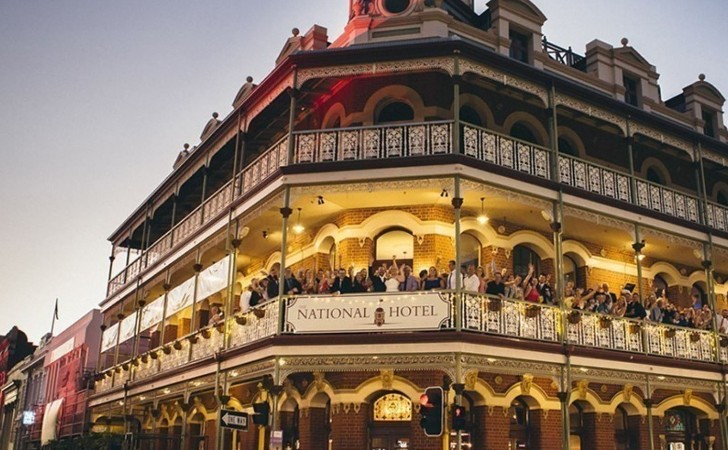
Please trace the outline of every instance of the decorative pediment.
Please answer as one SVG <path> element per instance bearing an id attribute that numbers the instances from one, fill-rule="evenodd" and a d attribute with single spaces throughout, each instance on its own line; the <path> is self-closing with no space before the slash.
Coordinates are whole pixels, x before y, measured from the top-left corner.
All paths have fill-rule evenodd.
<path id="1" fill-rule="evenodd" d="M 233 107 L 238 108 L 246 98 L 250 95 L 257 85 L 253 84 L 253 79 L 250 75 L 246 79 L 246 83 L 241 87 L 236 96 L 233 102 Z"/>
<path id="2" fill-rule="evenodd" d="M 702 80 L 693 84 L 692 86 L 696 94 L 706 98 L 720 104 L 724 103 L 726 99 L 716 87 L 710 83 Z"/>
<path id="3" fill-rule="evenodd" d="M 292 37 L 288 38 L 276 60 L 276 65 L 280 64 L 286 57 L 302 48 L 302 38 L 300 35 L 300 30 L 297 28 L 292 28 Z"/>
<path id="4" fill-rule="evenodd" d="M 615 58 L 619 59 L 633 65 L 637 66 L 641 66 L 649 70 L 652 66 L 643 56 L 632 47 L 624 46 L 624 47 L 615 49 L 614 52 Z"/>
<path id="5" fill-rule="evenodd" d="M 218 119 L 218 115 L 217 111 L 212 113 L 212 118 L 208 121 L 203 129 L 202 134 L 201 132 L 200 140 L 203 141 L 212 134 L 213 131 L 218 127 L 221 122 Z"/>
<path id="6" fill-rule="evenodd" d="M 491 0 L 487 5 L 489 9 L 500 8 L 516 13 L 537 23 L 542 26 L 547 19 L 547 18 L 539 8 L 529 0 Z"/>

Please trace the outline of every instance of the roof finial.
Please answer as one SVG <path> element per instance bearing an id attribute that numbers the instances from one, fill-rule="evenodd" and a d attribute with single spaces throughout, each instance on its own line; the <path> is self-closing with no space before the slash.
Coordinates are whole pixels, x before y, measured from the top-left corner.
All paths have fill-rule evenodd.
<path id="1" fill-rule="evenodd" d="M 300 30 L 299 29 L 294 27 L 292 30 L 292 34 L 295 38 L 296 37 L 300 34 Z"/>
<path id="2" fill-rule="evenodd" d="M 706 77 L 706 75 L 702 73 L 700 74 L 699 75 L 699 81 L 705 81 Z"/>
<path id="3" fill-rule="evenodd" d="M 623 47 L 626 47 L 628 45 L 629 41 L 626 37 L 625 37 L 621 39 L 621 43 Z"/>

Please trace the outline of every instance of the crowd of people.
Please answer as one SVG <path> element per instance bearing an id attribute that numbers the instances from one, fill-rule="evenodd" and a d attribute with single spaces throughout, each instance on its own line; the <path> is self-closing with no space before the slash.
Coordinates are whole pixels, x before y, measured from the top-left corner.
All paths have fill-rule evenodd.
<path id="1" fill-rule="evenodd" d="M 296 274 L 288 267 L 280 278 L 276 267 L 259 278 L 253 278 L 240 300 L 239 311 L 245 312 L 263 302 L 278 297 L 283 283 L 283 293 L 287 295 L 346 294 L 381 292 L 445 290 L 455 290 L 458 284 L 464 291 L 535 303 L 552 305 L 556 302 L 550 274 L 536 272 L 534 265 L 529 264 L 527 274 L 510 274 L 506 268 L 498 270 L 491 266 L 477 267 L 473 264 L 464 266 L 457 272 L 455 260 L 448 261 L 448 271 L 440 271 L 434 266 L 415 275 L 410 265 L 400 264 L 394 256 L 390 265 L 382 264 L 375 268 L 371 258 L 369 268 L 356 271 L 352 268 L 333 270 L 300 270 Z M 607 282 L 590 289 L 575 286 L 574 281 L 567 281 L 564 291 L 565 305 L 574 310 L 707 330 L 713 327 L 713 313 L 707 304 L 703 305 L 699 294 L 692 295 L 691 307 L 680 307 L 668 300 L 665 289 L 650 293 L 644 304 L 632 285 L 627 285 L 618 293 L 611 291 Z M 728 332 L 728 310 L 724 310 L 716 319 L 721 332 Z"/>

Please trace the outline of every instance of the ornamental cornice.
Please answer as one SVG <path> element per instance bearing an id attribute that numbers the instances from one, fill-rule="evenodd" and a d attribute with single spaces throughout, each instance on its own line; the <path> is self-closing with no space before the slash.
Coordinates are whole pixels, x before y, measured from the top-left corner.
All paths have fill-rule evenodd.
<path id="1" fill-rule="evenodd" d="M 627 136 L 626 119 L 618 115 L 593 106 L 576 98 L 557 92 L 554 99 L 556 105 L 560 105 L 587 115 L 587 116 L 596 118 L 612 124 L 619 128 L 624 135 Z"/>
<path id="2" fill-rule="evenodd" d="M 461 180 L 461 190 L 464 192 L 474 192 L 491 195 L 506 199 L 509 202 L 524 204 L 539 209 L 545 209 L 549 210 L 553 207 L 550 201 L 511 190 L 499 188 L 491 185 L 487 185 L 469 180 Z"/>
<path id="3" fill-rule="evenodd" d="M 692 160 L 694 159 L 694 146 L 689 142 L 661 132 L 651 127 L 638 123 L 633 123 L 629 125 L 632 135 L 640 134 L 650 138 L 663 144 L 665 144 L 681 150 L 685 151 Z"/>
<path id="4" fill-rule="evenodd" d="M 459 67 L 461 75 L 468 72 L 493 80 L 505 86 L 510 86 L 533 95 L 542 101 L 544 106 L 549 105 L 548 96 L 548 90 L 538 84 L 495 70 L 491 67 L 468 59 L 463 58 L 459 60 Z"/>
<path id="5" fill-rule="evenodd" d="M 270 90 L 268 94 L 259 100 L 246 114 L 245 127 L 246 127 L 245 131 L 247 132 L 247 128 L 256 116 L 265 109 L 277 98 L 288 89 L 292 89 L 294 84 L 294 74 L 292 73 Z"/>
<path id="6" fill-rule="evenodd" d="M 673 234 L 650 228 L 644 228 L 640 227 L 640 232 L 643 237 L 653 237 L 665 240 L 671 244 L 680 245 L 693 249 L 698 250 L 702 253 L 703 248 L 703 244 L 700 242 Z"/>
<path id="7" fill-rule="evenodd" d="M 381 370 L 392 370 L 396 367 L 396 372 L 434 370 L 442 370 L 454 378 L 455 354 L 420 354 L 418 355 L 360 355 L 338 356 L 301 356 L 285 357 L 285 366 L 281 368 L 280 376 L 284 378 L 294 373 L 303 371 L 312 372 L 344 372 L 375 371 L 381 374 Z"/>
<path id="8" fill-rule="evenodd" d="M 563 213 L 565 217 L 571 217 L 584 220 L 596 225 L 604 225 L 628 232 L 633 237 L 635 229 L 634 225 L 626 221 L 578 208 L 568 206 L 564 206 Z"/>
<path id="9" fill-rule="evenodd" d="M 452 76 L 455 71 L 455 67 L 453 58 L 449 56 L 440 57 L 417 59 L 409 59 L 393 61 L 361 64 L 357 64 L 310 68 L 304 68 L 299 70 L 297 78 L 297 88 L 301 87 L 306 82 L 313 79 L 324 78 L 332 78 L 362 75 L 384 74 L 389 73 L 419 72 L 429 70 L 441 70 Z"/>
<path id="10" fill-rule="evenodd" d="M 476 369 L 481 372 L 494 372 L 500 374 L 522 375 L 526 373 L 534 374 L 546 377 L 550 377 L 559 376 L 561 369 L 561 365 L 534 361 L 521 360 L 499 359 L 485 356 L 465 354 L 460 356 L 461 365 L 466 374 L 470 370 Z"/>

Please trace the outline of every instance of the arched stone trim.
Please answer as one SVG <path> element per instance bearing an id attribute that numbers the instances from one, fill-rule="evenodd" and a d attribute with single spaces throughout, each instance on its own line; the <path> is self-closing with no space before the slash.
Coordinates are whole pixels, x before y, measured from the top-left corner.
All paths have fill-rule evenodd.
<path id="1" fill-rule="evenodd" d="M 665 262 L 660 261 L 650 266 L 650 270 L 652 278 L 659 276 L 663 277 L 668 286 L 681 285 L 685 279 L 680 273 L 672 264 Z"/>
<path id="2" fill-rule="evenodd" d="M 371 401 L 376 395 L 384 391 L 397 391 L 405 395 L 413 402 L 417 402 L 422 392 L 421 388 L 405 378 L 394 375 L 391 387 L 385 389 L 382 384 L 381 378 L 378 376 L 366 380 L 357 387 L 354 392 L 342 392 L 336 397 L 337 402 L 346 403 L 361 403 L 364 398 L 367 402 Z M 332 402 L 335 400 L 332 397 Z"/>
<path id="3" fill-rule="evenodd" d="M 332 397 L 328 393 L 324 391 L 319 391 L 309 399 L 308 406 L 310 408 L 326 408 L 326 403 L 331 401 Z"/>
<path id="4" fill-rule="evenodd" d="M 584 412 L 607 412 L 605 405 L 594 391 L 588 388 L 583 399 L 577 387 L 571 391 L 569 398 L 569 405 L 576 403 L 583 405 L 585 405 Z"/>
<path id="5" fill-rule="evenodd" d="M 333 386 L 328 382 L 330 381 L 324 379 L 323 384 L 316 388 L 316 383 L 311 383 L 306 390 L 301 398 L 300 407 L 304 408 L 309 407 L 325 407 L 325 403 L 321 405 L 320 401 L 321 394 L 325 395 L 330 400 L 333 402 L 337 395 L 334 390 Z"/>
<path id="6" fill-rule="evenodd" d="M 649 157 L 643 161 L 641 165 L 639 174 L 642 179 L 647 180 L 647 173 L 650 168 L 654 169 L 659 173 L 663 180 L 663 185 L 668 186 L 672 184 L 671 177 L 668 169 L 667 169 L 662 161 L 654 157 Z"/>
<path id="7" fill-rule="evenodd" d="M 339 120 L 340 127 L 345 126 L 346 111 L 344 105 L 341 103 L 337 103 L 332 105 L 325 114 L 322 123 L 322 129 L 333 129 L 337 119 Z"/>
<path id="8" fill-rule="evenodd" d="M 518 111 L 509 115 L 503 123 L 502 130 L 504 134 L 509 135 L 512 128 L 515 124 L 520 123 L 524 124 L 531 130 L 538 140 L 537 145 L 543 146 L 547 146 L 549 141 L 549 136 L 544 126 L 532 115 L 526 112 Z"/>
<path id="9" fill-rule="evenodd" d="M 482 225 L 478 223 L 476 218 L 472 217 L 468 217 L 461 219 L 461 232 L 470 234 L 477 238 L 484 246 L 491 245 L 500 247 L 506 245 L 508 241 L 500 237 L 490 224 Z"/>
<path id="10" fill-rule="evenodd" d="M 664 416 L 666 411 L 672 408 L 679 407 L 684 407 L 692 409 L 699 412 L 699 417 L 701 414 L 712 420 L 716 420 L 719 418 L 719 414 L 713 405 L 702 398 L 701 397 L 693 396 L 688 405 L 685 404 L 683 395 L 675 395 L 664 400 L 653 408 L 653 414 L 657 416 Z"/>
<path id="11" fill-rule="evenodd" d="M 583 142 L 580 136 L 570 128 L 563 126 L 558 126 L 558 139 L 563 139 L 569 142 L 572 146 L 578 153 L 578 157 L 583 159 L 586 154 L 586 150 L 584 146 Z"/>
<path id="12" fill-rule="evenodd" d="M 384 106 L 394 102 L 402 102 L 409 105 L 414 110 L 414 122 L 422 122 L 429 115 L 427 111 L 423 100 L 419 93 L 410 87 L 402 85 L 391 85 L 382 88 L 371 95 L 367 101 L 361 114 L 362 122 L 366 125 L 371 125 L 375 123 L 378 114 Z"/>
<path id="13" fill-rule="evenodd" d="M 713 186 L 710 200 L 716 203 L 719 202 L 717 198 L 719 193 L 723 193 L 726 198 L 728 198 L 728 183 L 721 181 L 717 181 Z"/>
<path id="14" fill-rule="evenodd" d="M 593 256 L 589 250 L 581 243 L 577 241 L 573 240 L 567 240 L 562 243 L 562 251 L 564 255 L 569 254 L 576 262 L 578 267 L 582 267 L 590 265 L 590 262 Z"/>
<path id="15" fill-rule="evenodd" d="M 553 410 L 560 409 L 560 402 L 556 399 L 550 399 L 540 386 L 535 383 L 532 384 L 527 394 L 523 392 L 522 385 L 521 383 L 517 383 L 510 387 L 503 397 L 501 397 L 498 406 L 506 408 L 510 407 L 511 403 L 518 397 L 522 397 L 530 409 L 540 409 Z"/>
<path id="16" fill-rule="evenodd" d="M 624 392 L 620 391 L 611 398 L 609 405 L 609 410 L 611 414 L 615 414 L 618 407 L 621 406 L 627 411 L 628 415 L 636 415 L 645 416 L 647 415 L 647 411 L 643 403 L 642 397 L 633 392 L 630 396 L 629 400 L 625 400 Z"/>
<path id="17" fill-rule="evenodd" d="M 329 251 L 330 245 L 327 246 L 323 245 L 333 239 L 334 243 L 336 243 L 339 231 L 339 227 L 334 224 L 330 223 L 321 227 L 318 231 L 316 235 L 313 239 L 313 249 L 317 252 L 321 253 L 325 253 Z"/>
<path id="18" fill-rule="evenodd" d="M 554 258 L 553 243 L 540 234 L 536 232 L 528 230 L 521 230 L 511 235 L 509 241 L 508 241 L 512 249 L 519 245 L 525 246 L 532 250 L 542 259 Z"/>
<path id="19" fill-rule="evenodd" d="M 279 411 L 293 412 L 296 406 L 301 406 L 301 397 L 297 392 L 293 392 L 291 396 L 289 393 L 284 393 L 279 399 Z"/>
<path id="20" fill-rule="evenodd" d="M 272 269 L 275 264 L 280 263 L 281 259 L 281 255 L 280 251 L 276 251 L 268 257 L 264 265 L 265 270 L 268 272 Z"/>
<path id="21" fill-rule="evenodd" d="M 495 129 L 496 124 L 494 116 L 491 109 L 485 101 L 481 97 L 469 93 L 460 95 L 460 108 L 467 106 L 471 108 L 478 113 L 483 123 L 485 128 L 491 129 Z M 454 102 L 450 108 L 452 116 L 454 117 Z"/>
<path id="22" fill-rule="evenodd" d="M 239 412 L 244 410 L 245 409 L 243 405 L 240 401 L 240 400 L 233 396 L 232 395 L 230 399 L 225 407 L 227 409 L 231 409 Z M 261 394 L 256 394 L 259 395 Z"/>

